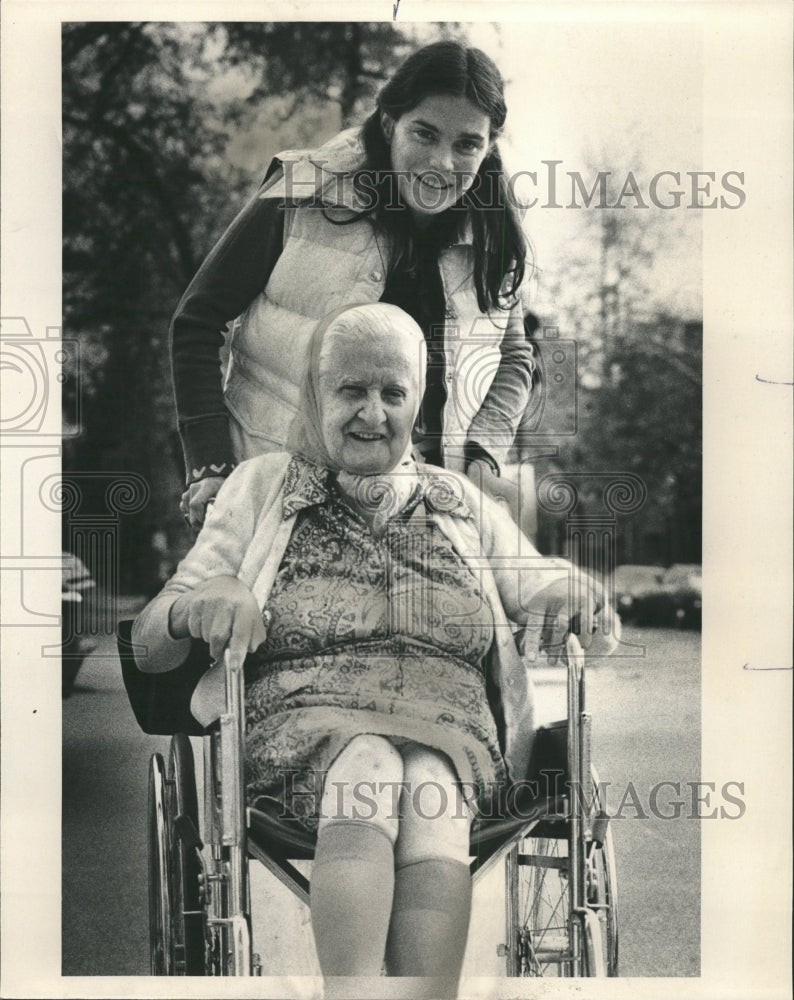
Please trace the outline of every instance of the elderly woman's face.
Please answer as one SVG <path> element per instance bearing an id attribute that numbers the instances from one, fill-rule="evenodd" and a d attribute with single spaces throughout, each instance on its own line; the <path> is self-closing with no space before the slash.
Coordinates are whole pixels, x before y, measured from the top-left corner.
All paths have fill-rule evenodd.
<path id="1" fill-rule="evenodd" d="M 417 367 L 419 363 L 419 348 L 414 344 L 377 337 L 362 343 L 361 337 L 344 334 L 332 334 L 324 345 L 319 368 L 319 401 L 324 441 L 331 460 L 343 470 L 360 475 L 379 474 L 393 469 L 403 456 L 408 445 L 419 402 Z"/>

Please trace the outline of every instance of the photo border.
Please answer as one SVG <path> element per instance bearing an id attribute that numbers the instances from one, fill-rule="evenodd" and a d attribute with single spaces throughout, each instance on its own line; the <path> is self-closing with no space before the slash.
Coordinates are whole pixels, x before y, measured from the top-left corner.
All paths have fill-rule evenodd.
<path id="1" fill-rule="evenodd" d="M 587 996 L 668 997 L 673 982 L 677 997 L 775 998 L 790 995 L 791 777 L 791 332 L 792 328 L 791 61 L 792 9 L 787 3 L 715 3 L 507 4 L 499 4 L 499 20 L 557 19 L 584 24 L 594 19 L 688 20 L 704 28 L 704 164 L 744 170 L 747 199 L 740 212 L 704 212 L 704 443 L 703 776 L 714 781 L 744 780 L 748 809 L 741 821 L 702 821 L 702 976 L 690 979 L 621 979 L 587 984 Z M 185 996 L 183 984 L 144 977 L 60 977 L 60 689 L 40 656 L 41 630 L 4 626 L 0 635 L 3 666 L 2 717 L 2 996 L 58 997 Z M 225 20 L 233 12 L 223 3 L 72 3 L 8 0 L 2 5 L 2 72 L 3 316 L 24 316 L 36 337 L 61 315 L 60 25 L 63 20 Z M 60 552 L 60 515 L 46 511 L 37 519 L 34 555 L 23 547 L 17 475 L 29 475 L 34 456 L 50 471 L 60 451 L 58 435 L 43 435 L 27 454 L 24 443 L 3 441 L 3 550 L 0 564 L 5 608 L 27 599 L 17 592 L 22 564 L 43 568 L 49 553 Z M 233 5 L 235 20 L 391 20 L 393 3 L 354 3 L 338 9 L 312 2 L 300 6 L 245 2 Z M 191 997 L 284 996 L 314 987 L 290 980 L 190 981 Z M 493 20 L 494 4 L 439 4 L 400 0 L 397 20 Z M 537 996 L 539 988 L 495 979 L 493 996 Z M 57 608 L 60 577 L 54 573 L 36 599 L 43 606 Z M 584 985 L 575 981 L 543 990 L 553 995 L 579 995 Z M 58 625 L 46 624 L 57 642 Z"/>

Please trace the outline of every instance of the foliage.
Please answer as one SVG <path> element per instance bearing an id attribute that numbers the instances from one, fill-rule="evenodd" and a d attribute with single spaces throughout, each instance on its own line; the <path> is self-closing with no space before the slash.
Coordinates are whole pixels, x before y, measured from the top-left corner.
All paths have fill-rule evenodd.
<path id="1" fill-rule="evenodd" d="M 343 22 L 279 22 L 257 23 L 232 22 L 214 28 L 214 35 L 223 46 L 225 62 L 230 66 L 243 67 L 252 83 L 247 103 L 255 103 L 274 94 L 282 98 L 281 119 L 285 120 L 313 105 L 334 102 L 339 105 L 343 127 L 359 119 L 369 112 L 376 93 L 389 77 L 391 71 L 409 52 L 410 46 L 404 36 L 391 23 Z"/>
<path id="2" fill-rule="evenodd" d="M 639 477 L 647 488 L 647 500 L 639 513 L 619 519 L 617 563 L 644 563 L 701 562 L 702 394 L 702 323 L 684 322 L 663 314 L 637 324 L 615 341 L 604 359 L 604 375 L 599 381 L 580 386 L 579 431 L 569 444 L 562 447 L 559 458 L 545 469 L 597 472 L 631 473 Z M 601 514 L 600 497 L 584 495 L 583 510 Z M 546 545 L 554 544 L 551 539 L 558 527 L 545 520 Z"/>
<path id="3" fill-rule="evenodd" d="M 599 174 L 592 161 L 585 173 L 591 206 L 569 216 L 578 223 L 569 250 L 546 281 L 554 318 L 564 337 L 576 340 L 578 360 L 578 429 L 574 439 L 559 439 L 558 455 L 535 466 L 538 478 L 551 471 L 632 473 L 643 480 L 649 495 L 641 511 L 618 519 L 618 562 L 646 563 L 699 562 L 701 557 L 702 389 L 702 323 L 677 314 L 675 291 L 658 287 L 657 265 L 689 243 L 696 261 L 700 219 L 651 207 L 637 208 L 638 200 L 630 194 L 626 170 L 609 167 L 601 172 L 602 188 L 594 183 Z M 539 540 L 542 547 L 555 552 L 565 548 L 564 527 L 540 511 Z M 595 513 L 600 508 L 600 495 L 583 498 L 584 508 Z M 584 206 L 587 198 L 579 190 L 576 201 Z M 629 159 L 639 167 L 639 155 Z M 610 165 L 606 153 L 600 162 Z"/>

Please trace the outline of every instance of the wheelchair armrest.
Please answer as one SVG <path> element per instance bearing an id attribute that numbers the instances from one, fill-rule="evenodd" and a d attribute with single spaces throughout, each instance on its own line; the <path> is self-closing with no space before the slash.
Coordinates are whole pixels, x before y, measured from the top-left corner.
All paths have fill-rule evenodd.
<path id="1" fill-rule="evenodd" d="M 140 670 L 135 660 L 131 636 L 133 620 L 122 620 L 117 626 L 117 644 L 125 689 L 136 720 L 143 732 L 152 735 L 172 735 L 180 732 L 190 736 L 205 736 L 213 727 L 205 729 L 190 713 L 190 700 L 198 681 L 211 665 L 208 644 L 194 640 L 187 658 L 178 668 L 162 673 L 147 673 Z"/>
<path id="2" fill-rule="evenodd" d="M 536 731 L 533 743 L 527 777 L 529 781 L 554 781 L 561 791 L 565 787 L 564 782 L 569 779 L 568 750 L 568 720 L 562 720 L 539 727 Z"/>

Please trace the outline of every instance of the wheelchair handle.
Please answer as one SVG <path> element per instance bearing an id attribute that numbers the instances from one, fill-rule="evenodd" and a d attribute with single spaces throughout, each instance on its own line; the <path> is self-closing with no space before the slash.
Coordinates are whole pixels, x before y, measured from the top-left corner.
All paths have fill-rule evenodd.
<path id="1" fill-rule="evenodd" d="M 565 643 L 566 658 L 569 665 L 569 670 L 573 669 L 576 675 L 576 680 L 581 682 L 584 669 L 584 652 L 578 637 L 575 633 L 571 632 L 566 636 Z"/>
<path id="2" fill-rule="evenodd" d="M 229 946 L 233 975 L 251 975 L 251 951 L 250 928 L 247 916 L 250 912 L 246 874 L 247 857 L 244 770 L 245 713 L 244 692 L 244 664 L 242 660 L 233 660 L 227 647 L 224 653 L 226 700 L 226 710 L 220 719 L 220 766 L 222 794 L 221 843 L 228 851 L 228 875 L 226 899 L 229 925 Z"/>

